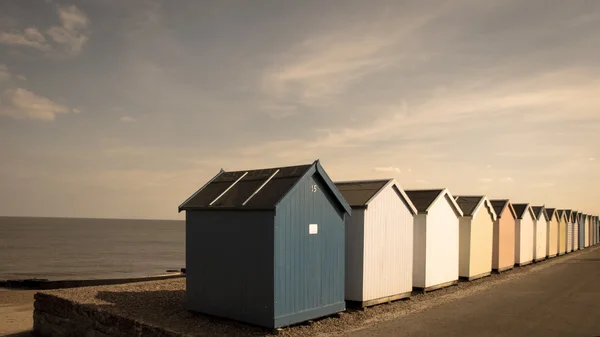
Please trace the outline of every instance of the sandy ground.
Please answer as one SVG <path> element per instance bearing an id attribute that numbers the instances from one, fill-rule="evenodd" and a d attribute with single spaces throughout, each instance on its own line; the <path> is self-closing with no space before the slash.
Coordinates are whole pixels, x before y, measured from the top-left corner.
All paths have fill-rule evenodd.
<path id="1" fill-rule="evenodd" d="M 0 289 L 0 336 L 18 336 L 20 335 L 27 336 L 27 334 L 17 334 L 31 330 L 32 326 L 33 304 L 33 296 L 35 292 L 27 290 L 23 291 L 9 291 Z"/>

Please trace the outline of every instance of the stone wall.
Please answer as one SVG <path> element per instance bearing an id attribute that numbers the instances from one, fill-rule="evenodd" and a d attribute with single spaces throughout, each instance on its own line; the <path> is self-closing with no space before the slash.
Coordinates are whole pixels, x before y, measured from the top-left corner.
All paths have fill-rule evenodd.
<path id="1" fill-rule="evenodd" d="M 76 303 L 59 297 L 42 293 L 36 293 L 34 305 L 34 333 L 39 336 L 66 337 L 106 337 L 145 336 L 168 337 L 182 337 L 183 335 L 110 313 L 95 306 Z"/>

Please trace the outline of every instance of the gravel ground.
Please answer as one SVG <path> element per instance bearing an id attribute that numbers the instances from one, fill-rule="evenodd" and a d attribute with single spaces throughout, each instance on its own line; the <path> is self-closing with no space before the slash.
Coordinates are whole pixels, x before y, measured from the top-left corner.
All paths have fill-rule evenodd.
<path id="1" fill-rule="evenodd" d="M 250 335 L 259 336 L 270 335 L 272 331 L 231 321 L 188 312 L 184 307 L 185 297 L 185 279 L 175 279 L 131 284 L 54 290 L 43 292 L 57 295 L 77 302 L 93 305 L 112 312 L 154 325 L 196 336 L 246 336 Z M 461 282 L 457 285 L 424 294 L 413 295 L 410 299 L 372 307 L 365 310 L 350 310 L 334 316 L 282 329 L 279 335 L 288 336 L 332 336 L 367 328 L 373 324 L 395 319 L 410 314 L 433 308 L 445 303 L 456 300 L 507 281 L 518 279 L 526 274 L 546 268 L 560 261 L 577 256 L 579 251 L 556 258 L 523 267 L 470 282 Z"/>

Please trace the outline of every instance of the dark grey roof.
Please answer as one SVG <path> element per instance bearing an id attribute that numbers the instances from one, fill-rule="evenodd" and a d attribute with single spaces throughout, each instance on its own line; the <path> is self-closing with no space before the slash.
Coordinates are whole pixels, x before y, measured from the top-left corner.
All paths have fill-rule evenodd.
<path id="1" fill-rule="evenodd" d="M 547 215 L 547 218 L 551 220 L 556 210 L 555 208 L 546 208 L 545 211 Z"/>
<path id="2" fill-rule="evenodd" d="M 217 176 L 183 204 L 179 210 L 197 209 L 240 208 L 243 206 L 246 209 L 272 209 L 276 204 L 313 165 L 301 165 L 295 166 L 229 172 L 221 171 Z M 259 190 L 252 198 L 249 197 Z M 248 202 L 244 205 L 243 203 L 250 198 Z M 266 183 L 271 176 L 273 177 Z M 214 200 L 216 201 L 211 205 Z"/>
<path id="3" fill-rule="evenodd" d="M 474 214 L 473 213 L 484 197 L 485 196 L 459 196 L 455 197 L 456 204 L 458 204 L 462 211 L 464 216 L 471 216 Z"/>
<path id="4" fill-rule="evenodd" d="M 537 220 L 540 220 L 543 213 L 543 210 L 544 206 L 532 206 L 532 209 L 535 215 Z"/>
<path id="5" fill-rule="evenodd" d="M 335 182 L 336 186 L 349 205 L 353 207 L 361 207 L 366 206 L 367 202 L 385 186 L 391 179 L 387 179 L 385 180 L 359 181 L 347 182 Z"/>
<path id="6" fill-rule="evenodd" d="M 565 210 L 557 210 L 558 216 L 560 221 L 561 219 L 562 221 L 563 215 L 564 217 Z"/>
<path id="7" fill-rule="evenodd" d="M 509 200 L 505 199 L 507 200 L 490 200 L 490 204 L 491 202 L 493 209 L 494 207 L 494 211 L 499 218 L 502 216 L 503 210 L 504 210 L 509 207 L 507 207 L 509 202 Z"/>
<path id="8" fill-rule="evenodd" d="M 514 204 L 512 205 L 518 219 L 522 219 L 525 214 L 526 211 L 529 204 Z"/>
<path id="9" fill-rule="evenodd" d="M 425 212 L 429 207 L 444 190 L 442 189 L 437 189 L 435 190 L 405 190 L 405 192 L 419 213 L 420 212 Z"/>

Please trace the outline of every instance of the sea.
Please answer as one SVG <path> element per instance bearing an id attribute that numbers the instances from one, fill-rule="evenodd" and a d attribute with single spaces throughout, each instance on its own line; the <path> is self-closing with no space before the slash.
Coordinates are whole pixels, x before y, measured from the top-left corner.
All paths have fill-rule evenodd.
<path id="1" fill-rule="evenodd" d="M 185 222 L 180 220 L 144 220 L 112 219 L 6 217 L 0 217 L 0 280 L 42 279 L 57 280 L 73 280 L 140 277 L 164 274 L 170 269 L 180 269 L 185 267 Z"/>

